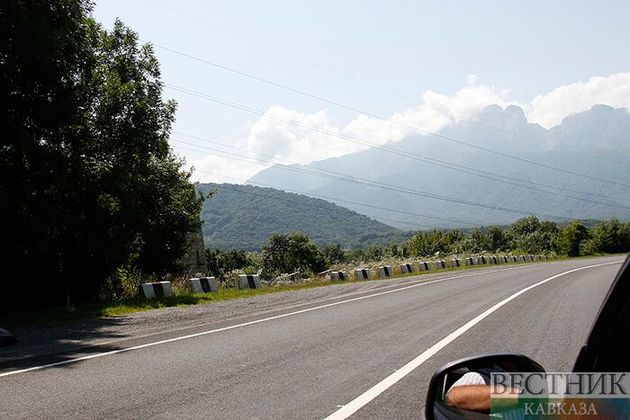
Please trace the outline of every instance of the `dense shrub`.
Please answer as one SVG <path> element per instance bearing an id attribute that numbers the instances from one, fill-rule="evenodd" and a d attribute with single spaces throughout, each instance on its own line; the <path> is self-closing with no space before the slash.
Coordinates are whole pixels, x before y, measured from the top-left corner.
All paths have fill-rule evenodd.
<path id="1" fill-rule="evenodd" d="M 329 267 L 333 265 L 346 262 L 346 254 L 343 248 L 339 243 L 334 245 L 327 245 L 320 247 L 320 252 L 324 262 L 325 266 Z"/>
<path id="2" fill-rule="evenodd" d="M 580 221 L 574 220 L 562 228 L 557 239 L 557 251 L 561 254 L 573 257 L 581 255 L 584 242 L 589 238 L 589 233 L 587 228 Z"/>
<path id="3" fill-rule="evenodd" d="M 226 251 L 214 250 L 206 249 L 206 260 L 209 273 L 218 278 L 223 278 L 232 271 L 250 266 L 252 262 L 247 252 L 243 250 L 233 249 Z"/>
<path id="4" fill-rule="evenodd" d="M 269 278 L 276 276 L 283 273 L 291 273 L 299 271 L 306 272 L 318 272 L 326 269 L 325 259 L 320 252 L 316 244 L 303 233 L 297 232 L 290 234 L 275 234 L 270 237 L 268 243 L 263 247 L 262 254 L 262 260 L 263 276 Z"/>
<path id="5" fill-rule="evenodd" d="M 630 248 L 630 222 L 622 223 L 616 219 L 611 219 L 599 223 L 592 228 L 589 232 L 590 239 L 584 245 L 583 251 L 587 254 L 628 252 Z"/>

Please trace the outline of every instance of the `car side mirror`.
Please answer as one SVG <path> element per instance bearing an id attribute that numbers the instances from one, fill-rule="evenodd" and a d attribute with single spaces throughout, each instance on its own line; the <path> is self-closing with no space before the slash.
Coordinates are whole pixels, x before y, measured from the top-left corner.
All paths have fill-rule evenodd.
<path id="1" fill-rule="evenodd" d="M 526 356 L 518 354 L 504 353 L 506 354 L 490 354 L 467 358 L 448 363 L 436 372 L 431 379 L 427 395 L 425 409 L 425 415 L 427 420 L 464 419 L 489 419 L 490 403 L 490 374 L 504 372 L 509 373 L 532 372 L 545 372 L 544 368 L 539 364 Z M 457 388 L 465 385 L 478 385 L 462 388 Z"/>

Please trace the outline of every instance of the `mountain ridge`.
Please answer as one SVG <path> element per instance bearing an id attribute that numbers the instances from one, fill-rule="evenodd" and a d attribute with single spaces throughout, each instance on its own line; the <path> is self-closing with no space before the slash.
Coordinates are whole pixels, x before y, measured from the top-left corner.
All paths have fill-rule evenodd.
<path id="1" fill-rule="evenodd" d="M 504 109 L 492 105 L 483 110 L 475 121 L 467 121 L 445 128 L 436 136 L 416 134 L 387 145 L 409 154 L 409 158 L 393 155 L 379 149 L 369 149 L 340 157 L 314 162 L 309 166 L 369 179 L 374 182 L 501 207 L 519 210 L 520 214 L 479 208 L 365 186 L 359 187 L 339 180 L 316 177 L 311 174 L 288 172 L 287 167 L 277 165 L 256 174 L 247 182 L 311 194 L 368 203 L 382 201 L 399 210 L 462 220 L 477 224 L 507 224 L 526 214 L 536 214 L 546 219 L 597 218 L 618 217 L 627 219 L 630 215 L 630 197 L 627 187 L 598 181 L 594 178 L 617 180 L 621 184 L 630 184 L 630 178 L 624 160 L 630 157 L 630 113 L 625 109 L 599 105 L 587 111 L 566 117 L 561 124 L 549 129 L 528 122 L 521 108 L 512 105 Z M 429 224 L 437 228 L 463 227 L 457 223 L 397 215 L 397 219 L 407 223 Z M 473 169 L 477 175 L 438 166 L 415 159 L 412 155 L 443 161 Z M 392 217 L 392 213 L 350 204 L 348 208 L 377 219 Z M 457 143 L 457 141 L 473 144 L 514 158 L 509 158 Z M 498 174 L 504 182 L 488 179 L 487 173 Z M 508 184 L 515 179 L 527 188 Z M 577 172 L 587 174 L 593 178 L 574 176 Z M 456 140 L 447 141 L 440 135 Z M 608 196 L 605 200 L 595 194 Z M 527 161 L 538 162 L 538 167 Z M 548 168 L 561 168 L 564 172 Z M 533 183 L 551 186 L 542 187 Z"/>

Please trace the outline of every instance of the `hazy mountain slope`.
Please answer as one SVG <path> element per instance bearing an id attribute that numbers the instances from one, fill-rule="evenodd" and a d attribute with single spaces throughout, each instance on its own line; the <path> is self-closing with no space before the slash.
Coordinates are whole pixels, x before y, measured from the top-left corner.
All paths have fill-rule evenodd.
<path id="1" fill-rule="evenodd" d="M 260 249 L 272 233 L 303 232 L 320 244 L 330 244 L 339 243 L 347 247 L 364 246 L 374 243 L 386 243 L 390 240 L 407 236 L 399 230 L 337 205 L 321 200 L 268 188 L 228 184 L 196 184 L 197 189 L 203 192 L 216 191 L 216 193 L 204 203 L 201 216 L 204 223 L 202 228 L 206 247 L 223 249 L 235 247 L 251 250 Z"/>
<path id="2" fill-rule="evenodd" d="M 497 106 L 490 106 L 483 111 L 476 121 L 466 122 L 443 130 L 440 134 L 454 139 L 518 157 L 521 161 L 495 155 L 434 136 L 417 135 L 406 138 L 391 146 L 409 153 L 460 165 L 475 170 L 500 174 L 503 180 L 529 185 L 530 189 L 503 183 L 470 174 L 470 170 L 456 171 L 411 158 L 407 158 L 372 149 L 334 159 L 316 162 L 313 166 L 404 188 L 486 204 L 491 207 L 504 207 L 518 210 L 523 213 L 493 210 L 422 197 L 288 171 L 285 167 L 275 166 L 250 178 L 250 183 L 261 183 L 275 187 L 378 205 L 445 218 L 451 221 L 425 218 L 350 205 L 346 206 L 374 218 L 393 218 L 409 222 L 440 227 L 466 226 L 461 221 L 482 224 L 508 223 L 528 213 L 537 214 L 545 218 L 555 216 L 570 218 L 601 218 L 615 216 L 623 218 L 630 216 L 630 190 L 628 186 L 613 184 L 556 171 L 526 163 L 531 160 L 548 166 L 586 174 L 593 177 L 613 180 L 630 185 L 630 174 L 627 169 L 630 155 L 630 114 L 625 110 L 599 105 L 588 111 L 570 116 L 561 124 L 549 130 L 528 123 L 520 107 L 510 106 L 503 110 Z M 550 190 L 552 186 L 573 191 L 555 191 L 555 195 L 530 188 Z M 570 197 L 577 197 L 591 202 L 576 200 Z M 532 182 L 550 186 L 535 186 Z"/>

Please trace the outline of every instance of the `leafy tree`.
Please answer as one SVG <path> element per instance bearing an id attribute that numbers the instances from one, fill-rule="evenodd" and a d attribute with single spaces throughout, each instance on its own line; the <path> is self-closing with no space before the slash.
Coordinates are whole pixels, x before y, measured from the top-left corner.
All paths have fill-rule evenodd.
<path id="1" fill-rule="evenodd" d="M 597 224 L 590 231 L 590 238 L 585 244 L 584 250 L 587 254 L 606 253 L 615 253 L 628 252 L 630 249 L 630 223 L 623 224 L 617 219 L 610 219 Z"/>
<path id="2" fill-rule="evenodd" d="M 325 266 L 329 267 L 335 264 L 346 262 L 346 256 L 345 252 L 343 248 L 339 243 L 334 245 L 326 245 L 321 247 L 320 250 L 321 255 L 324 261 Z"/>
<path id="3" fill-rule="evenodd" d="M 489 236 L 480 229 L 475 227 L 466 237 L 459 241 L 456 247 L 456 252 L 463 252 L 478 253 L 484 251 L 491 250 L 492 245 Z"/>
<path id="4" fill-rule="evenodd" d="M 403 244 L 399 244 L 395 242 L 390 242 L 386 247 L 387 256 L 391 257 L 402 258 L 406 258 L 410 256 L 410 253 L 407 247 Z"/>
<path id="5" fill-rule="evenodd" d="M 500 227 L 495 225 L 490 227 L 486 236 L 488 239 L 488 244 L 487 249 L 494 252 L 502 250 L 509 248 L 508 239 L 504 231 Z"/>
<path id="6" fill-rule="evenodd" d="M 405 245 L 414 256 L 429 256 L 438 252 L 443 253 L 449 253 L 453 249 L 456 242 L 462 240 L 463 236 L 460 231 L 456 230 L 445 233 L 438 229 L 436 229 L 430 232 L 420 232 L 415 235 L 406 242 Z"/>
<path id="7" fill-rule="evenodd" d="M 37 287 L 9 276 L 3 276 L 7 298 L 26 292 L 35 301 L 60 301 L 70 294 L 75 301 L 95 298 L 103 282 L 121 266 L 135 266 L 147 272 L 159 274 L 175 269 L 187 246 L 187 234 L 198 227 L 201 202 L 189 181 L 189 173 L 180 170 L 182 162 L 173 156 L 167 142 L 174 117 L 175 103 L 163 101 L 158 64 L 150 47 L 138 45 L 137 35 L 117 21 L 112 32 L 106 31 L 90 18 L 91 3 L 80 0 L 62 0 L 51 2 L 18 0 L 0 3 L 0 95 L 3 141 L 0 152 L 0 235 L 3 239 L 0 258 L 4 266 L 29 267 L 29 277 L 38 281 Z"/>
<path id="8" fill-rule="evenodd" d="M 366 260 L 367 259 L 365 253 L 366 250 L 362 248 L 353 248 L 346 251 L 345 252 L 345 260 L 348 262 L 358 263 Z"/>
<path id="9" fill-rule="evenodd" d="M 560 232 L 560 228 L 559 228 L 557 223 L 550 221 L 544 221 L 540 223 L 540 231 L 549 233 L 553 234 L 557 234 Z"/>
<path id="10" fill-rule="evenodd" d="M 414 256 L 425 256 L 431 253 L 432 245 L 429 238 L 430 233 L 424 232 L 419 232 L 416 234 L 406 242 L 406 245 Z"/>
<path id="11" fill-rule="evenodd" d="M 508 237 L 510 242 L 511 248 L 525 252 L 537 253 L 548 252 L 554 250 L 559 232 L 559 229 L 556 223 L 547 221 L 541 222 L 534 216 L 529 216 L 518 220 L 511 225 L 508 231 Z"/>
<path id="12" fill-rule="evenodd" d="M 367 250 L 366 248 L 364 254 L 366 259 L 373 261 L 381 260 L 387 256 L 388 255 L 387 251 L 384 247 L 379 245 L 374 244 L 369 246 L 368 246 Z"/>
<path id="13" fill-rule="evenodd" d="M 509 229 L 509 233 L 514 237 L 518 237 L 523 236 L 534 233 L 540 230 L 541 226 L 540 222 L 537 217 L 533 216 L 530 216 L 519 219 L 512 224 Z"/>
<path id="14" fill-rule="evenodd" d="M 558 251 L 562 254 L 574 257 L 580 255 L 581 247 L 584 241 L 588 239 L 589 235 L 587 228 L 583 225 L 581 221 L 574 220 L 564 226 L 558 236 L 557 245 Z"/>
<path id="15" fill-rule="evenodd" d="M 252 263 L 246 251 L 237 249 L 233 249 L 226 251 L 206 249 L 206 259 L 209 272 L 213 275 L 219 278 L 224 278 L 226 275 L 234 270 L 241 269 L 248 266 Z"/>
<path id="16" fill-rule="evenodd" d="M 282 273 L 290 273 L 298 271 L 311 271 L 316 272 L 325 270 L 325 262 L 315 243 L 308 238 L 304 233 L 297 232 L 290 234 L 273 234 L 269 239 L 268 243 L 263 247 L 262 256 L 263 273 L 268 277 L 272 277 Z"/>
<path id="17" fill-rule="evenodd" d="M 99 177 L 97 181 L 99 198 L 104 197 L 106 212 L 113 217 L 113 227 L 123 226 L 128 227 L 115 242 L 133 243 L 139 256 L 135 262 L 142 270 L 161 274 L 178 268 L 176 264 L 187 244 L 187 234 L 199 224 L 200 203 L 188 178 L 189 174 L 180 171 L 183 162 L 173 156 L 168 144 L 168 138 L 175 111 L 175 102 L 163 102 L 161 95 L 162 87 L 158 63 L 149 45 L 139 46 L 136 34 L 116 20 L 113 31 L 109 33 L 99 28 L 97 32 L 96 64 L 89 81 L 90 95 L 85 118 L 92 141 L 85 152 L 99 160 L 94 163 Z"/>

